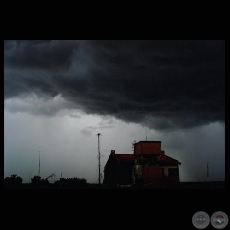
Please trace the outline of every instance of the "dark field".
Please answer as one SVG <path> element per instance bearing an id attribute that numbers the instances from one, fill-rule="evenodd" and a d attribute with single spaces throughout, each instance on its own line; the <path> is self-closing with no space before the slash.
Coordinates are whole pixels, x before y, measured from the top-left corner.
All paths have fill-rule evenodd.
<path id="1" fill-rule="evenodd" d="M 162 186 L 158 184 L 158 185 L 154 187 L 144 188 L 142 189 L 225 189 L 225 181 L 214 181 L 212 182 L 181 182 L 177 184 L 170 185 L 166 185 Z M 4 185 L 4 189 L 112 189 L 105 187 L 102 183 L 99 187 L 99 184 L 89 184 L 86 186 L 80 187 L 82 186 L 69 186 L 63 187 L 57 186 L 53 184 L 49 184 L 44 186 L 30 184 L 28 183 L 23 183 L 25 184 L 17 185 Z M 139 189 L 141 188 L 131 187 L 125 188 L 111 188 L 114 189 Z"/>

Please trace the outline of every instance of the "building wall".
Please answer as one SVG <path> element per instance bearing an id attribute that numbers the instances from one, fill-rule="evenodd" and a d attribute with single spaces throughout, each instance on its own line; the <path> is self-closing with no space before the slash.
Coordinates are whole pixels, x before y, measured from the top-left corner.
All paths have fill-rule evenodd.
<path id="1" fill-rule="evenodd" d="M 103 183 L 108 187 L 112 187 L 111 188 L 123 185 L 127 186 L 131 186 L 133 184 L 132 171 L 133 166 L 134 162 L 119 162 L 113 157 L 115 156 L 110 155 L 110 157 L 104 169 L 104 179 Z"/>
<path id="2" fill-rule="evenodd" d="M 134 145 L 134 154 L 137 155 L 138 155 L 142 153 L 147 154 L 151 154 L 158 153 L 156 154 L 161 154 L 165 153 L 161 150 L 161 142 L 159 141 L 155 141 L 157 142 L 139 142 Z"/>
<path id="3" fill-rule="evenodd" d="M 124 164 L 120 164 L 119 173 L 120 171 L 119 177 L 120 175 L 119 181 L 118 181 L 120 185 L 131 185 L 133 182 L 132 173 L 133 163 L 122 163 Z"/>
<path id="4" fill-rule="evenodd" d="M 148 182 L 153 180 L 156 179 L 161 178 L 163 177 L 162 172 L 162 167 L 160 166 L 143 166 L 142 169 L 142 179 L 143 183 L 148 183 Z"/>
<path id="5" fill-rule="evenodd" d="M 135 179 L 134 183 L 143 185 L 147 183 L 152 182 L 157 179 L 162 179 L 167 181 L 178 182 L 179 182 L 179 171 L 178 166 L 152 166 L 134 165 L 135 173 Z M 172 172 L 177 172 L 176 176 L 172 174 Z M 171 169 L 171 173 L 170 171 Z M 164 174 L 163 172 L 164 170 Z"/>
<path id="6" fill-rule="evenodd" d="M 179 183 L 179 167 L 177 166 L 163 166 L 162 169 L 164 170 L 164 174 L 162 174 L 165 179 L 173 181 L 178 181 Z M 170 169 L 173 169 L 173 173 L 171 173 L 170 175 Z M 174 174 L 175 171 L 176 174 Z"/>
<path id="7" fill-rule="evenodd" d="M 169 172 L 169 169 L 173 168 L 176 169 L 179 167 L 177 166 L 164 166 L 162 167 L 164 170 L 164 175 L 167 176 L 168 176 Z"/>
<path id="8" fill-rule="evenodd" d="M 105 169 L 104 170 L 104 179 L 103 183 L 110 187 L 116 186 L 118 182 L 119 173 L 119 169 L 117 168 L 119 168 L 118 163 L 113 157 L 110 157 L 108 161 Z"/>

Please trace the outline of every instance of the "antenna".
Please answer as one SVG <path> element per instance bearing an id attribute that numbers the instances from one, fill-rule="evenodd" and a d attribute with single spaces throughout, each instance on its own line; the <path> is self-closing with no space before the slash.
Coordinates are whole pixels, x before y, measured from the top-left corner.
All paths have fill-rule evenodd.
<path id="1" fill-rule="evenodd" d="M 38 176 L 40 176 L 40 148 L 39 151 L 39 167 Z"/>
<path id="2" fill-rule="evenodd" d="M 147 140 L 147 129 L 145 129 L 146 133 L 146 142 Z"/>
<path id="3" fill-rule="evenodd" d="M 98 155 L 99 165 L 98 163 L 99 169 L 99 188 L 100 186 L 101 181 L 100 183 L 101 176 L 100 169 L 100 155 L 101 157 L 100 150 L 100 135 L 102 134 L 98 133 L 97 136 L 98 134 Z"/>
<path id="4" fill-rule="evenodd" d="M 209 162 L 207 162 L 207 181 L 209 182 L 210 181 L 209 178 L 209 164 L 208 166 Z"/>

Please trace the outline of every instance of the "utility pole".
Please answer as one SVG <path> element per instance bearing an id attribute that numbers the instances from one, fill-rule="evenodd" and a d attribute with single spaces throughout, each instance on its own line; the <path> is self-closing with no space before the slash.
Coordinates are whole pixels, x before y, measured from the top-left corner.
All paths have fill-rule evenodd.
<path id="1" fill-rule="evenodd" d="M 147 140 L 147 129 L 145 129 L 146 133 L 146 142 Z"/>
<path id="2" fill-rule="evenodd" d="M 39 169 L 38 176 L 40 176 L 40 149 L 39 152 Z"/>
<path id="3" fill-rule="evenodd" d="M 60 185 L 60 189 L 62 186 L 62 171 L 61 174 Z"/>
<path id="4" fill-rule="evenodd" d="M 98 155 L 99 165 L 98 163 L 99 169 L 99 189 L 100 187 L 100 176 L 101 178 L 100 171 L 100 139 L 99 138 L 101 134 L 100 133 L 96 134 L 98 135 Z"/>

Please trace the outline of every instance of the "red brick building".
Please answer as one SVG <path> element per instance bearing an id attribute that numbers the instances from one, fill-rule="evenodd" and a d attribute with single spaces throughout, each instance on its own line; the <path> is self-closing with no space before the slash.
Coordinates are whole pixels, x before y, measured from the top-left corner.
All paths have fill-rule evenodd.
<path id="1" fill-rule="evenodd" d="M 161 141 L 140 141 L 134 144 L 134 154 L 116 154 L 115 150 L 111 150 L 109 158 L 104 168 L 104 179 L 103 184 L 107 187 L 128 187 L 132 186 L 137 187 L 151 188 L 158 187 L 166 187 L 170 184 L 174 184 L 179 182 L 179 166 L 181 163 L 177 160 L 165 155 L 165 152 L 161 148 Z"/>

